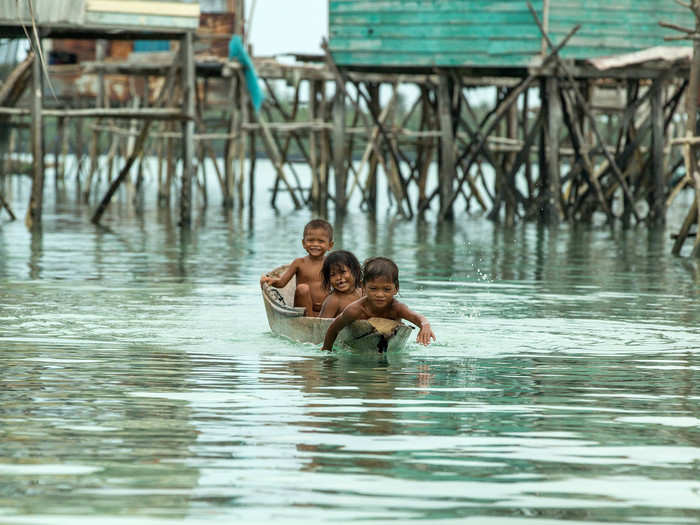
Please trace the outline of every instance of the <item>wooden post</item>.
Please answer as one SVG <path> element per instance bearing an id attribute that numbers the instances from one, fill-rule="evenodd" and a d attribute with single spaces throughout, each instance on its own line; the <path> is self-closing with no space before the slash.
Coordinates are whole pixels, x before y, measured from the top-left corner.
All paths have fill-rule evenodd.
<path id="1" fill-rule="evenodd" d="M 369 162 L 369 166 L 366 186 L 367 194 L 367 203 L 370 213 L 375 213 L 377 209 L 377 176 L 379 161 L 376 151 L 373 148 L 370 153 Z M 380 114 L 380 101 L 379 97 L 380 83 L 368 83 L 367 89 L 370 99 L 370 103 L 373 107 L 373 113 Z"/>
<path id="2" fill-rule="evenodd" d="M 192 186 L 194 166 L 194 139 L 195 97 L 196 93 L 194 56 L 193 47 L 193 36 L 192 32 L 187 32 L 182 38 L 181 42 L 183 109 L 184 114 L 189 118 L 182 123 L 182 180 L 180 210 L 180 226 L 187 226 L 191 223 L 192 213 Z"/>
<path id="3" fill-rule="evenodd" d="M 557 77 L 552 76 L 547 78 L 545 82 L 547 117 L 545 129 L 546 145 L 548 188 L 547 186 L 544 214 L 544 221 L 552 223 L 557 223 L 564 217 L 560 202 L 561 188 L 559 147 L 560 149 L 560 133 L 562 118 L 562 112 L 558 89 L 559 82 Z"/>
<path id="4" fill-rule="evenodd" d="M 235 173 L 233 167 L 235 150 L 235 146 L 240 139 L 240 135 L 234 139 L 231 135 L 226 141 L 224 148 L 224 175 L 223 198 L 223 208 L 229 208 L 233 206 L 233 193 Z M 232 135 L 237 132 L 237 123 L 240 117 L 240 112 L 236 107 L 238 100 L 236 94 L 238 86 L 237 75 L 232 75 L 229 80 L 229 94 L 227 99 L 230 105 L 230 110 L 228 130 L 229 134 Z M 243 197 L 239 194 L 239 202 L 242 202 Z M 238 20 L 238 12 L 236 12 L 236 20 Z"/>
<path id="5" fill-rule="evenodd" d="M 446 219 L 453 219 L 453 213 L 451 200 L 453 180 L 455 176 L 456 156 L 454 146 L 454 138 L 452 112 L 452 91 L 451 80 L 448 73 L 440 71 L 438 90 L 438 108 L 441 136 L 439 167 L 439 190 L 440 216 Z"/>
<path id="6" fill-rule="evenodd" d="M 332 141 L 335 193 L 335 207 L 336 215 L 344 215 L 346 211 L 346 171 L 345 167 L 346 163 L 345 154 L 345 90 L 336 82 L 336 89 L 333 106 L 333 143 Z"/>
<path id="7" fill-rule="evenodd" d="M 31 107 L 32 120 L 31 125 L 31 143 L 33 158 L 32 174 L 33 176 L 30 200 L 24 224 L 29 228 L 40 227 L 42 214 L 44 177 L 44 136 L 42 111 L 43 107 L 43 85 L 41 61 L 37 51 L 32 64 Z M 41 41 L 37 40 L 34 45 L 41 46 Z"/>
<path id="8" fill-rule="evenodd" d="M 687 129 L 694 137 L 697 133 L 697 112 L 698 108 L 697 100 L 700 87 L 700 42 L 697 38 L 693 40 L 693 55 L 690 73 L 689 84 L 686 97 L 688 101 Z M 696 237 L 693 249 L 691 253 L 692 257 L 700 257 L 700 211 L 700 174 L 697 169 L 697 162 L 696 149 L 692 144 L 690 147 L 690 159 L 692 178 L 695 184 L 695 197 L 694 206 L 696 209 Z M 700 33 L 700 0 L 692 0 L 691 6 L 696 18 L 695 29 L 695 34 Z"/>
<path id="9" fill-rule="evenodd" d="M 320 183 L 320 176 L 318 152 L 319 146 L 319 134 L 313 127 L 309 133 L 309 155 L 311 174 L 311 208 L 314 213 L 318 213 L 320 209 L 321 190 Z M 309 81 L 309 103 L 310 121 L 315 122 L 318 117 L 318 112 L 317 85 L 318 81 Z"/>
<path id="10" fill-rule="evenodd" d="M 663 102 L 664 82 L 656 82 L 652 84 L 651 105 L 652 134 L 651 141 L 652 193 L 650 205 L 650 218 L 653 223 L 665 223 L 666 207 L 665 201 L 666 185 L 664 163 L 664 145 L 665 141 L 664 132 L 664 119 Z"/>
<path id="11" fill-rule="evenodd" d="M 243 184 L 245 169 L 246 148 L 249 148 L 249 193 L 248 200 L 252 210 L 254 198 L 254 188 L 256 152 L 255 139 L 255 134 L 252 130 L 250 133 L 243 131 L 242 125 L 250 123 L 251 119 L 250 111 L 251 107 L 245 84 L 243 75 L 240 73 L 237 80 L 238 86 L 240 115 L 238 117 L 236 127 L 238 138 L 238 164 L 239 164 L 237 185 L 239 200 L 239 207 L 242 207 L 243 199 Z"/>
<path id="12" fill-rule="evenodd" d="M 512 187 L 506 189 L 504 193 L 505 197 L 505 224 L 508 226 L 514 226 L 515 220 L 517 203 L 515 197 L 515 177 L 510 180 L 504 180 L 503 185 L 512 185 Z M 507 133 L 507 137 L 513 140 L 517 139 L 518 133 L 518 109 L 517 104 L 513 104 L 509 110 L 506 122 Z M 506 172 L 510 172 L 515 165 L 516 157 L 516 153 L 512 152 L 506 155 Z M 525 130 L 527 129 L 525 124 Z"/>
<path id="13" fill-rule="evenodd" d="M 98 129 L 93 129 L 90 146 L 90 168 L 83 191 L 83 202 L 87 203 L 89 200 L 92 182 L 94 175 L 98 168 L 99 153 L 98 152 L 100 133 Z M 96 108 L 101 108 L 105 106 L 105 91 L 104 74 L 101 68 L 98 73 L 98 78 L 96 98 Z M 106 47 L 106 41 L 101 39 L 96 41 L 96 60 L 99 64 L 104 60 Z M 97 119 L 97 125 L 101 123 L 101 119 Z"/>
<path id="14" fill-rule="evenodd" d="M 319 215 L 326 218 L 328 214 L 328 192 L 329 164 L 328 160 L 329 154 L 329 132 L 325 129 L 320 132 L 320 164 L 319 168 L 320 182 L 320 204 Z M 326 117 L 326 85 L 324 81 L 319 81 L 317 86 L 319 95 L 319 114 L 325 121 Z"/>
<path id="15" fill-rule="evenodd" d="M 242 39 L 245 31 L 245 21 L 244 17 L 245 11 L 245 0 L 232 0 L 232 3 L 236 6 L 234 7 L 235 21 L 234 34 L 240 35 Z"/>

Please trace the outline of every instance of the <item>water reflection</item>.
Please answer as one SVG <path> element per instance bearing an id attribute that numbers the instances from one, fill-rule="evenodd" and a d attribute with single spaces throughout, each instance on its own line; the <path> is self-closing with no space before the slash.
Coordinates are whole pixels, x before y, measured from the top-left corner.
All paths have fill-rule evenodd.
<path id="1" fill-rule="evenodd" d="M 41 267 L 43 252 L 43 229 L 39 226 L 34 226 L 29 233 L 31 237 L 30 248 L 30 255 L 28 263 L 29 273 L 29 279 L 36 280 L 41 277 L 42 265 Z"/>

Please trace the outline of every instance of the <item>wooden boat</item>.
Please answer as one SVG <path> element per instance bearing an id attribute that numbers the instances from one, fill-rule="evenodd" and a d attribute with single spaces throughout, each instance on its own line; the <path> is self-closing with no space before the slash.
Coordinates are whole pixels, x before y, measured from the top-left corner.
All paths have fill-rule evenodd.
<path id="1" fill-rule="evenodd" d="M 293 277 L 285 287 L 279 289 L 266 284 L 262 284 L 262 293 L 269 325 L 272 332 L 296 341 L 318 345 L 322 344 L 327 330 L 334 319 L 329 318 L 305 317 L 303 308 L 293 306 L 297 279 Z M 354 322 L 339 333 L 335 344 L 353 351 L 394 352 L 404 347 L 412 330 L 409 326 L 393 320 L 378 318 Z M 268 274 L 272 276 L 282 275 L 287 266 L 281 266 Z"/>

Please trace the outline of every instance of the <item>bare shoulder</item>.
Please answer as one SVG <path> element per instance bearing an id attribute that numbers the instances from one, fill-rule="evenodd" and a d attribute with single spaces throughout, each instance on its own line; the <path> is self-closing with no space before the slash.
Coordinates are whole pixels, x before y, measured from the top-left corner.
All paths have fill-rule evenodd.
<path id="1" fill-rule="evenodd" d="M 326 298 L 323 303 L 324 308 L 325 307 L 337 307 L 339 300 L 337 296 L 335 294 L 331 293 Z"/>
<path id="2" fill-rule="evenodd" d="M 351 303 L 343 310 L 343 314 L 353 319 L 359 319 L 363 317 L 364 311 L 363 307 L 365 302 L 364 298 L 361 298 Z"/>
<path id="3" fill-rule="evenodd" d="M 298 257 L 300 258 L 295 258 L 290 264 L 290 268 L 292 268 L 296 270 L 303 266 L 305 262 L 303 257 Z"/>
<path id="4" fill-rule="evenodd" d="M 397 318 L 406 319 L 416 315 L 406 304 L 395 299 L 392 305 L 392 311 Z"/>

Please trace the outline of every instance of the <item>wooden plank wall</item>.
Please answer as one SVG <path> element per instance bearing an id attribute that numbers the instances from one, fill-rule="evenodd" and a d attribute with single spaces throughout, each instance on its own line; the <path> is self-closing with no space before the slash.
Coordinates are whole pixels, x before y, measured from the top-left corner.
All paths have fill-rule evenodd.
<path id="1" fill-rule="evenodd" d="M 508 67 L 525 67 L 538 58 L 542 48 L 541 36 L 524 0 L 329 0 L 329 24 L 330 48 L 337 63 L 341 65 L 403 67 L 459 66 Z M 687 16 L 687 10 L 671 0 L 531 0 L 541 19 L 544 1 L 549 2 L 549 29 L 556 42 L 578 23 L 583 24 L 583 28 L 566 49 L 564 56 L 582 58 L 632 51 L 659 45 L 669 45 L 662 38 L 670 32 L 658 26 L 659 20 L 682 24 Z"/>
<path id="2" fill-rule="evenodd" d="M 667 45 L 691 45 L 688 41 L 664 42 L 664 36 L 678 35 L 675 31 L 660 27 L 657 23 L 664 21 L 684 26 L 693 25 L 688 19 L 691 14 L 689 10 L 672 0 L 550 0 L 549 19 L 549 31 L 555 42 L 563 37 L 574 24 L 580 23 L 582 27 L 562 52 L 562 56 L 569 58 L 587 58 L 632 52 L 651 47 Z"/>

